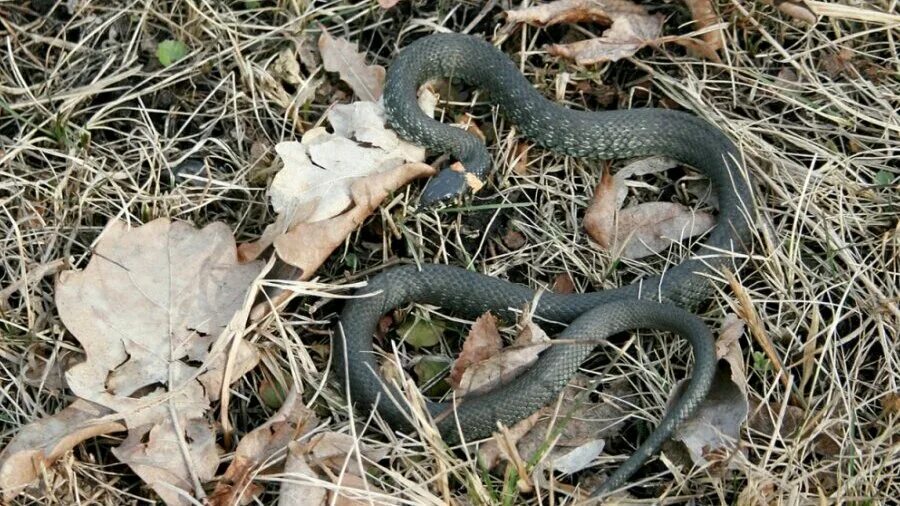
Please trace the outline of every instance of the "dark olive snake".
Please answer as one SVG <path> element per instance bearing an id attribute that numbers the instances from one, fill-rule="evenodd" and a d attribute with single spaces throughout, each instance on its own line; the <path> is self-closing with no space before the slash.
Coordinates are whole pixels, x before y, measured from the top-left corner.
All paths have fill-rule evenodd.
<path id="1" fill-rule="evenodd" d="M 659 276 L 643 279 L 625 287 L 584 294 L 542 294 L 534 310 L 535 317 L 570 324 L 557 338 L 566 343 L 550 346 L 533 366 L 511 382 L 485 394 L 468 396 L 453 403 L 426 403 L 444 440 L 451 444 L 488 437 L 500 424 L 513 424 L 554 400 L 598 342 L 613 334 L 642 327 L 672 332 L 690 341 L 696 363 L 688 387 L 647 440 L 591 495 L 598 498 L 622 486 L 696 408 L 708 393 L 716 366 L 713 337 L 705 324 L 685 310 L 696 309 L 713 291 L 709 277 L 745 248 L 741 245 L 749 239 L 752 200 L 735 145 L 718 129 L 696 116 L 672 110 L 642 109 L 589 112 L 568 109 L 542 97 L 502 52 L 474 36 L 438 33 L 418 40 L 403 49 L 388 71 L 383 101 L 389 125 L 403 138 L 439 153 L 447 153 L 478 179 L 486 179 L 491 163 L 485 144 L 472 134 L 428 117 L 417 105 L 417 89 L 428 80 L 448 76 L 487 92 L 490 98 L 527 138 L 548 149 L 573 156 L 604 159 L 665 155 L 700 170 L 710 179 L 719 201 L 719 219 L 700 252 Z M 400 266 L 377 275 L 345 305 L 334 344 L 334 366 L 353 406 L 368 413 L 373 407 L 397 430 L 412 431 L 411 414 L 399 391 L 380 377 L 372 338 L 380 318 L 395 307 L 413 302 L 437 305 L 464 317 L 473 318 L 489 310 L 508 317 L 535 299 L 533 289 L 447 265 Z M 462 195 L 467 189 L 465 173 L 448 167 L 428 182 L 421 198 L 425 205 Z"/>

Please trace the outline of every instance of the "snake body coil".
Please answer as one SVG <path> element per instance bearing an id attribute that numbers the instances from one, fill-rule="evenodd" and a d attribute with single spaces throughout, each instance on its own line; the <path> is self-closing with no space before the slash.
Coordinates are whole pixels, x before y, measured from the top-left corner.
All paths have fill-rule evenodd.
<path id="1" fill-rule="evenodd" d="M 485 91 L 526 137 L 549 149 L 574 156 L 604 159 L 664 154 L 699 169 L 709 177 L 719 198 L 719 222 L 705 243 L 704 258 L 689 258 L 660 276 L 650 277 L 620 288 L 584 294 L 543 294 L 533 312 L 540 318 L 570 324 L 558 338 L 567 341 L 543 352 L 535 365 L 511 383 L 483 395 L 468 396 L 457 404 L 428 403 L 427 408 L 435 418 L 442 437 L 450 443 L 488 437 L 498 422 L 512 424 L 555 399 L 599 340 L 619 332 L 637 328 L 651 328 L 673 332 L 690 340 L 696 363 L 688 388 L 651 435 L 594 493 L 597 497 L 620 487 L 706 397 L 715 369 L 714 343 L 710 332 L 700 320 L 679 308 L 695 309 L 712 291 L 707 276 L 728 260 L 730 252 L 740 251 L 749 234 L 750 192 L 740 170 L 738 150 L 722 132 L 695 116 L 673 110 L 649 109 L 590 112 L 571 110 L 549 101 L 537 92 L 503 53 L 473 36 L 440 33 L 420 39 L 404 49 L 392 64 L 387 76 L 384 101 L 389 124 L 404 138 L 438 152 L 448 153 L 478 178 L 485 178 L 491 165 L 486 146 L 472 134 L 430 118 L 419 109 L 416 97 L 418 87 L 429 79 L 451 76 Z M 377 276 L 344 308 L 334 349 L 335 369 L 349 389 L 348 396 L 359 409 L 377 409 L 386 421 L 405 431 L 412 427 L 409 411 L 398 391 L 380 378 L 371 340 L 380 317 L 395 307 L 411 302 L 434 304 L 471 318 L 489 310 L 506 315 L 532 301 L 535 292 L 526 287 L 449 266 L 396 267 Z M 421 198 L 426 204 L 462 194 L 466 187 L 464 174 L 447 168 L 429 182 Z"/>

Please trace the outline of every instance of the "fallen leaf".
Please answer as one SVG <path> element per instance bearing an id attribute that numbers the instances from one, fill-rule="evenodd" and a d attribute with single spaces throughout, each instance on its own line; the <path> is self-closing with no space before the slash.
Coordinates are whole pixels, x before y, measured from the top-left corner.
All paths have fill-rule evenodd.
<path id="1" fill-rule="evenodd" d="M 38 420 L 23 427 L 0 454 L 0 486 L 7 501 L 11 501 L 14 496 L 36 480 L 41 474 L 44 468 L 51 465 L 64 454 L 82 442 L 93 437 L 126 430 L 125 425 L 118 421 L 104 421 L 104 417 L 112 413 L 111 409 L 80 399 L 55 414 Z"/>
<path id="2" fill-rule="evenodd" d="M 507 21 L 511 23 L 526 23 L 538 26 L 545 26 L 563 23 L 592 22 L 607 25 L 613 23 L 615 19 L 631 15 L 647 15 L 646 9 L 627 0 L 558 0 L 522 9 L 506 11 Z"/>
<path id="3" fill-rule="evenodd" d="M 499 353 L 502 347 L 502 340 L 498 330 L 496 317 L 492 313 L 487 312 L 476 319 L 463 343 L 462 349 L 451 370 L 449 383 L 457 390 L 460 386 L 460 382 L 465 371 L 471 365 L 485 360 Z"/>
<path id="4" fill-rule="evenodd" d="M 616 209 L 621 208 L 624 203 L 627 196 L 629 186 L 638 184 L 629 182 L 629 178 L 633 177 L 663 172 L 678 166 L 679 162 L 671 158 L 659 156 L 653 156 L 639 159 L 629 163 L 617 171 L 613 177 L 613 182 L 616 198 Z"/>
<path id="5" fill-rule="evenodd" d="M 900 414 L 900 393 L 893 392 L 889 392 L 882 397 L 881 401 L 883 412 L 888 416 L 895 416 Z"/>
<path id="6" fill-rule="evenodd" d="M 458 396 L 463 396 L 469 393 L 478 393 L 490 390 L 513 379 L 530 365 L 536 361 L 540 353 L 550 345 L 550 340 L 544 331 L 530 320 L 523 323 L 521 331 L 512 345 L 485 359 L 465 366 L 457 386 L 453 387 Z"/>
<path id="7" fill-rule="evenodd" d="M 608 167 L 604 166 L 600 181 L 595 187 L 592 200 L 585 213 L 583 224 L 586 230 L 593 240 L 597 242 L 603 249 L 609 249 L 613 246 L 615 234 L 615 214 L 618 207 L 617 201 L 615 181 L 609 172 Z"/>
<path id="8" fill-rule="evenodd" d="M 575 292 L 575 285 L 571 276 L 567 273 L 561 273 L 554 278 L 552 289 L 553 292 L 559 294 L 570 294 Z"/>
<path id="9" fill-rule="evenodd" d="M 398 4 L 400 0 L 378 0 L 378 3 L 380 7 L 386 10 L 391 8 Z"/>
<path id="10" fill-rule="evenodd" d="M 521 248 L 526 244 L 526 239 L 524 235 L 520 232 L 511 228 L 509 228 L 502 238 L 503 243 L 508 249 L 515 250 Z"/>
<path id="11" fill-rule="evenodd" d="M 772 437 L 776 435 L 781 439 L 789 438 L 799 429 L 804 420 L 804 410 L 800 407 L 789 405 L 785 407 L 783 417 L 781 413 L 782 406 L 763 404 L 754 399 L 749 401 L 749 413 L 752 413 L 747 422 L 748 427 L 768 437 Z"/>
<path id="12" fill-rule="evenodd" d="M 439 342 L 445 328 L 442 322 L 429 320 L 410 315 L 399 327 L 397 331 L 402 340 L 417 348 L 434 346 Z"/>
<path id="13" fill-rule="evenodd" d="M 325 69 L 332 72 L 338 72 L 342 80 L 348 84 L 357 96 L 363 100 L 374 102 L 381 98 L 386 72 L 383 66 L 377 65 L 367 65 L 364 53 L 357 51 L 356 45 L 342 38 L 334 38 L 324 29 L 318 41 L 319 49 Z"/>
<path id="14" fill-rule="evenodd" d="M 365 471 L 360 465 L 360 461 L 378 462 L 386 457 L 388 453 L 387 447 L 382 446 L 377 449 L 362 443 L 347 434 L 334 432 L 323 432 L 312 437 L 308 444 L 309 462 L 315 466 L 326 467 L 335 472 L 348 472 L 357 476 L 362 476 Z M 356 452 L 361 453 L 361 459 L 357 458 Z"/>
<path id="15" fill-rule="evenodd" d="M 323 506 L 327 504 L 328 490 L 326 483 L 316 484 L 323 481 L 309 465 L 306 460 L 306 451 L 302 443 L 294 441 L 288 444 L 288 454 L 285 462 L 284 477 L 280 490 L 278 504 L 280 506 Z"/>
<path id="16" fill-rule="evenodd" d="M 554 44 L 547 49 L 550 54 L 572 59 L 583 65 L 616 60 L 630 56 L 643 47 L 671 42 L 679 43 L 708 58 L 719 60 L 716 51 L 721 45 L 721 37 L 717 29 L 702 34 L 703 39 L 694 39 L 687 35 L 660 37 L 664 19 L 662 15 L 652 15 L 642 6 L 627 0 L 558 0 L 518 10 L 507 11 L 507 20 L 512 23 L 525 23 L 541 26 L 563 23 L 598 23 L 609 27 L 601 36 L 569 44 Z M 709 9 L 709 0 L 687 0 L 698 21 L 698 30 L 706 29 L 716 20 L 715 13 Z"/>
<path id="17" fill-rule="evenodd" d="M 240 503 L 246 504 L 263 491 L 263 486 L 253 484 L 252 480 L 262 465 L 283 448 L 311 431 L 318 421 L 314 413 L 305 406 L 297 388 L 292 387 L 279 411 L 263 424 L 244 436 L 237 446 L 231 463 L 216 486 L 208 501 L 211 506 L 225 506 Z"/>
<path id="18" fill-rule="evenodd" d="M 594 402 L 588 398 L 586 389 L 593 388 L 591 380 L 587 375 L 579 374 L 561 392 L 561 400 L 543 408 L 507 431 L 507 435 L 523 460 L 532 461 L 543 451 L 532 475 L 533 479 L 540 484 L 547 484 L 542 472 L 551 469 L 570 474 L 585 468 L 601 453 L 605 445 L 605 439 L 616 436 L 624 425 L 624 412 L 619 405 L 609 402 Z M 506 461 L 510 458 L 498 444 L 496 438 L 480 446 L 479 455 L 488 467 L 494 467 L 502 456 Z M 612 399 L 625 399 L 634 393 L 627 381 L 615 381 L 605 391 L 605 397 Z M 554 443 L 550 448 L 545 447 L 548 442 Z"/>
<path id="19" fill-rule="evenodd" d="M 202 483 L 212 480 L 219 463 L 215 432 L 208 422 L 197 418 L 180 420 L 176 426 L 173 419 L 167 418 L 158 423 L 145 425 L 135 429 L 130 429 L 127 437 L 119 446 L 111 449 L 116 458 L 125 463 L 168 504 L 194 504 L 184 494 L 194 490 L 193 476 Z M 183 444 L 189 453 L 186 457 L 183 452 Z"/>
<path id="20" fill-rule="evenodd" d="M 653 43 L 660 36 L 663 24 L 663 17 L 659 15 L 629 15 L 616 19 L 608 30 L 600 37 L 567 44 L 553 44 L 548 49 L 548 53 L 555 56 L 561 56 L 573 60 L 580 65 L 586 65 L 610 61 L 614 61 L 631 56 L 642 48 Z"/>
<path id="21" fill-rule="evenodd" d="M 522 176 L 528 174 L 528 153 L 530 148 L 529 144 L 522 142 L 518 142 L 515 147 L 513 160 L 510 164 L 515 174 Z"/>
<path id="22" fill-rule="evenodd" d="M 638 259 L 661 252 L 673 243 L 705 233 L 715 225 L 714 216 L 704 212 L 694 212 L 678 203 L 658 202 L 643 203 L 614 212 L 618 206 L 619 192 L 615 180 L 605 170 L 599 184 L 595 187 L 593 200 L 585 214 L 584 225 L 589 235 L 604 249 L 619 251 L 619 255 L 624 258 Z"/>
<path id="23" fill-rule="evenodd" d="M 774 6 L 783 13 L 797 20 L 814 26 L 818 20 L 817 15 L 804 0 L 764 0 L 764 2 Z"/>
<path id="24" fill-rule="evenodd" d="M 409 163 L 389 171 L 376 174 L 354 181 L 350 188 L 351 199 L 353 204 L 350 210 L 333 218 L 311 223 L 300 223 L 286 233 L 275 238 L 274 245 L 280 258 L 286 262 L 301 269 L 300 281 L 310 279 L 318 268 L 330 255 L 378 206 L 389 194 L 416 178 L 433 175 L 437 172 L 431 166 L 421 163 Z"/>
<path id="25" fill-rule="evenodd" d="M 414 179 L 434 171 L 423 164 L 407 164 L 424 160 L 424 149 L 402 141 L 392 130 L 386 128 L 382 105 L 370 102 L 357 102 L 352 104 L 336 105 L 326 114 L 335 132 L 329 133 L 323 128 L 310 129 L 299 142 L 281 142 L 275 148 L 285 166 L 275 177 L 269 190 L 269 198 L 278 219 L 268 226 L 257 241 L 243 244 L 239 247 L 241 261 L 252 261 L 274 244 L 281 259 L 302 270 L 301 279 L 309 279 L 321 263 L 380 203 L 371 199 L 376 195 L 383 197 Z M 289 242 L 297 239 L 297 228 L 304 228 L 303 234 L 325 230 L 327 234 L 304 236 L 296 245 Z M 373 204 L 367 212 L 354 197 L 354 184 L 357 197 L 368 195 L 363 205 Z M 435 104 L 427 89 L 420 98 L 420 104 Z M 293 239 L 283 239 L 287 233 Z M 310 241 L 308 237 L 316 237 L 316 241 Z M 433 107 L 425 113 L 433 113 Z"/>
<path id="26" fill-rule="evenodd" d="M 576 447 L 568 452 L 554 458 L 548 463 L 550 467 L 559 472 L 565 474 L 572 474 L 590 466 L 593 462 L 602 452 L 605 446 L 604 440 L 600 439 L 594 439 Z"/>
<path id="27" fill-rule="evenodd" d="M 694 20 L 696 30 L 702 30 L 714 25 L 719 21 L 719 17 L 715 10 L 712 0 L 684 0 L 689 9 Z M 716 52 L 723 48 L 724 40 L 724 29 L 720 28 L 715 30 L 706 32 L 701 35 L 703 44 L 690 45 L 692 49 L 709 59 L 718 60 Z"/>
<path id="28" fill-rule="evenodd" d="M 100 237 L 91 260 L 83 272 L 63 272 L 56 287 L 56 302 L 62 321 L 85 350 L 85 361 L 67 370 L 66 381 L 75 395 L 122 417 L 129 432 L 124 442 L 112 451 L 146 481 L 169 504 L 187 504 L 195 483 L 211 479 L 218 464 L 215 435 L 206 420 L 211 401 L 217 399 L 225 380 L 227 350 L 235 343 L 238 359 L 227 383 L 233 382 L 260 360 L 254 347 L 243 341 L 219 340 L 244 304 L 250 287 L 263 268 L 262 263 L 238 264 L 234 240 L 228 227 L 218 222 L 199 230 L 182 222 L 159 219 L 134 229 L 117 220 L 110 223 Z M 77 422 L 69 438 L 93 434 L 88 430 L 78 433 Z M 32 425 L 20 432 L 26 437 Z"/>
<path id="29" fill-rule="evenodd" d="M 679 425 L 672 437 L 672 443 L 666 445 L 666 451 L 682 461 L 686 453 L 687 461 L 697 465 L 709 466 L 711 472 L 723 471 L 732 465 L 732 458 L 739 447 L 740 428 L 747 418 L 749 407 L 743 357 L 739 342 L 745 326 L 742 320 L 731 314 L 724 319 L 716 345 L 716 355 L 719 360 L 717 369 L 710 392 L 693 415 Z M 676 387 L 669 404 L 679 397 L 686 383 L 682 382 Z"/>

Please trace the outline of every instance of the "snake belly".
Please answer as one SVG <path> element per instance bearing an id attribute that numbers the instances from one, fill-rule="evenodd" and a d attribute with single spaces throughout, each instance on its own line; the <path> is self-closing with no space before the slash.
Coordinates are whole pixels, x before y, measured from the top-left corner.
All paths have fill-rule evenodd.
<path id="1" fill-rule="evenodd" d="M 545 349 L 536 364 L 513 381 L 483 395 L 467 396 L 458 403 L 426 403 L 444 440 L 451 444 L 485 438 L 497 429 L 497 423 L 512 424 L 553 401 L 600 340 L 619 332 L 640 328 L 670 331 L 689 340 L 696 360 L 688 388 L 642 445 L 593 493 L 597 498 L 622 486 L 700 404 L 708 393 L 716 365 L 713 337 L 703 322 L 685 310 L 696 309 L 713 291 L 709 277 L 741 251 L 749 236 L 752 201 L 736 147 L 721 131 L 696 116 L 673 110 L 643 109 L 590 112 L 568 109 L 542 97 L 502 52 L 472 35 L 436 34 L 419 39 L 402 50 L 389 69 L 383 96 L 387 120 L 401 137 L 438 153 L 448 153 L 477 178 L 486 178 L 491 166 L 486 146 L 474 135 L 430 118 L 417 105 L 417 89 L 429 79 L 450 76 L 487 92 L 490 98 L 527 138 L 550 150 L 578 157 L 609 159 L 663 154 L 702 171 L 710 180 L 719 201 L 719 220 L 699 252 L 658 276 L 649 277 L 620 288 L 582 294 L 542 294 L 534 311 L 536 317 L 570 325 L 556 338 L 565 342 Z M 489 310 L 507 317 L 535 298 L 533 289 L 447 265 L 400 266 L 377 275 L 344 306 L 334 344 L 334 368 L 352 403 L 360 410 L 376 409 L 395 429 L 413 430 L 412 416 L 399 391 L 380 376 L 372 341 L 380 318 L 392 309 L 411 302 L 437 305 L 471 319 Z M 420 198 L 426 205 L 465 193 L 465 174 L 447 168 L 430 180 Z"/>

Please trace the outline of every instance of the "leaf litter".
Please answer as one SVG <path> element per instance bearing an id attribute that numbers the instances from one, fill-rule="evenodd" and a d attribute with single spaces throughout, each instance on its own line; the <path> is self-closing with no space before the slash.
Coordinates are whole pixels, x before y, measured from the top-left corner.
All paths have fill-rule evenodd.
<path id="1" fill-rule="evenodd" d="M 664 171 L 674 166 L 674 162 L 664 158 L 648 158 L 628 165 L 612 177 L 605 168 L 600 181 L 595 188 L 592 201 L 585 214 L 584 221 L 585 230 L 600 247 L 624 258 L 639 259 L 662 252 L 674 242 L 704 234 L 715 225 L 715 217 L 703 211 L 694 211 L 683 205 L 671 202 L 654 202 L 642 203 L 622 209 L 627 193 L 627 177 Z"/>
<path id="2" fill-rule="evenodd" d="M 67 385 L 79 399 L 56 415 L 35 422 L 21 431 L 0 456 L 0 486 L 8 494 L 36 479 L 40 470 L 21 463 L 24 456 L 47 465 L 64 448 L 107 431 L 128 430 L 128 436 L 112 452 L 155 490 L 167 504 L 190 504 L 178 491 L 200 493 L 199 484 L 213 479 L 219 460 L 214 431 L 208 419 L 211 402 L 218 399 L 224 383 L 229 346 L 237 351 L 228 383 L 233 382 L 255 366 L 259 359 L 256 349 L 237 335 L 231 321 L 245 306 L 250 287 L 264 269 L 261 262 L 239 264 L 230 228 L 217 222 L 199 230 L 187 224 L 161 218 L 134 229 L 117 220 L 109 224 L 97 243 L 94 255 L 83 272 L 64 272 L 56 287 L 56 302 L 62 321 L 85 350 L 85 360 L 66 371 Z M 45 430 L 69 422 L 71 431 Z"/>
<path id="3" fill-rule="evenodd" d="M 745 323 L 734 314 L 729 314 L 723 320 L 716 343 L 717 369 L 710 392 L 692 417 L 681 423 L 665 448 L 666 452 L 684 463 L 706 466 L 710 472 L 720 473 L 734 466 L 732 458 L 740 448 L 740 428 L 747 420 L 749 409 L 747 379 L 739 340 L 744 333 Z M 682 393 L 687 382 L 681 382 L 675 389 L 669 401 L 670 406 Z"/>
<path id="4" fill-rule="evenodd" d="M 664 18 L 661 14 L 650 14 L 645 7 L 626 0 L 558 0 L 507 12 L 507 22 L 512 23 L 525 23 L 541 27 L 564 23 L 592 22 L 608 26 L 601 36 L 566 44 L 553 44 L 548 47 L 549 54 L 573 60 L 581 66 L 623 59 L 631 56 L 644 47 L 661 45 L 670 42 L 682 44 L 700 55 L 718 61 L 716 51 L 721 48 L 721 28 L 715 23 L 717 17 L 708 0 L 691 0 L 687 2 L 694 16 L 701 39 L 692 38 L 692 34 L 662 37 Z"/>

